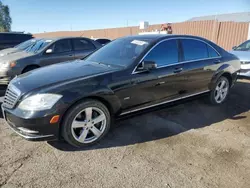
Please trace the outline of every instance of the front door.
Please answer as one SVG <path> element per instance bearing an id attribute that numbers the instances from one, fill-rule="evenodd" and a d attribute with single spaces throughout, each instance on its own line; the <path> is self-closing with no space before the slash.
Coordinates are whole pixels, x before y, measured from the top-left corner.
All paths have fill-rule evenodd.
<path id="1" fill-rule="evenodd" d="M 73 60 L 74 58 L 74 53 L 72 48 L 71 41 L 70 39 L 63 39 L 58 41 L 57 41 L 45 50 L 45 51 L 41 57 L 40 61 L 40 65 L 42 66 L 46 66 L 49 65 L 66 61 Z M 49 48 L 51 51 L 50 53 L 46 53 L 46 52 Z"/>
<path id="2" fill-rule="evenodd" d="M 154 101 L 155 101 L 155 92 L 154 90 L 156 82 L 157 82 L 155 74 L 151 72 L 143 72 L 132 74 L 134 73 L 129 72 L 126 74 L 122 75 L 118 73 L 114 74 L 113 79 L 117 81 L 115 81 L 116 85 L 111 85 L 112 89 L 115 93 L 115 94 L 118 98 L 123 108 L 123 110 L 134 108 L 136 108 L 142 105 L 146 105 Z"/>
<path id="3" fill-rule="evenodd" d="M 127 78 L 125 78 L 120 75 L 119 74 L 117 79 L 121 79 L 125 83 L 120 83 L 121 87 L 115 89 L 116 94 L 119 98 L 121 102 L 123 107 L 128 108 L 138 108 L 149 105 L 161 102 L 161 101 L 174 99 L 180 97 L 183 91 L 184 77 L 185 72 L 182 67 L 182 64 L 179 63 L 179 59 L 178 40 L 174 39 L 170 39 L 162 42 L 152 49 L 135 69 L 133 73 L 128 74 Z M 156 63 L 158 67 L 149 71 L 144 71 L 138 68 L 143 66 L 143 62 L 147 61 L 151 61 Z"/>
<path id="4" fill-rule="evenodd" d="M 186 72 L 184 69 L 183 64 L 179 63 L 180 59 L 179 40 L 177 39 L 170 39 L 162 42 L 152 49 L 149 54 L 145 57 L 143 61 L 154 61 L 157 65 L 157 69 L 151 71 L 156 76 L 157 80 L 155 83 L 154 91 L 155 95 L 155 101 L 169 100 L 181 97 L 186 91 L 184 89 L 185 82 L 184 81 L 184 76 Z"/>

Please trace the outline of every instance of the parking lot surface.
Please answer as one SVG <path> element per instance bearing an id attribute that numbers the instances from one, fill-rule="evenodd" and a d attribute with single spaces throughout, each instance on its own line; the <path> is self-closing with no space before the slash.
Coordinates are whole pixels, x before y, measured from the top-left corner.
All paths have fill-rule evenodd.
<path id="1" fill-rule="evenodd" d="M 250 81 L 240 79 L 232 90 L 227 102 L 220 106 L 211 106 L 204 101 L 204 97 L 196 98 L 191 101 L 182 102 L 175 106 L 160 108 L 156 111 L 152 111 L 118 121 L 108 136 L 97 145 L 82 149 L 75 149 L 63 142 L 30 142 L 21 138 L 11 131 L 1 117 L 0 122 L 0 187 L 8 188 L 17 187 L 97 187 L 141 187 L 153 188 L 160 187 L 172 188 L 181 187 L 230 187 L 245 188 L 250 187 L 250 111 Z"/>

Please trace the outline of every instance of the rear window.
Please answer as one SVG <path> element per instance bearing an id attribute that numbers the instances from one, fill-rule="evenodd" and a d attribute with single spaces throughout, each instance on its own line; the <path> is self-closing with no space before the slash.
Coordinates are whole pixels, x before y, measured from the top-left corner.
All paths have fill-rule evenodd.
<path id="1" fill-rule="evenodd" d="M 181 39 L 182 46 L 184 57 L 184 61 L 197 60 L 207 58 L 209 57 L 207 48 L 207 44 L 206 44 L 203 42 L 197 40 L 187 39 Z"/>
<path id="2" fill-rule="evenodd" d="M 76 51 L 83 50 L 94 50 L 95 48 L 95 47 L 90 41 L 83 39 L 73 39 L 73 42 L 74 48 Z"/>
<path id="3" fill-rule="evenodd" d="M 111 41 L 107 39 L 97 39 L 96 41 L 103 45 L 109 43 Z"/>
<path id="4" fill-rule="evenodd" d="M 208 45 L 207 44 L 208 54 L 209 52 L 209 57 L 213 58 L 214 57 L 218 57 L 219 55 L 213 48 Z"/>

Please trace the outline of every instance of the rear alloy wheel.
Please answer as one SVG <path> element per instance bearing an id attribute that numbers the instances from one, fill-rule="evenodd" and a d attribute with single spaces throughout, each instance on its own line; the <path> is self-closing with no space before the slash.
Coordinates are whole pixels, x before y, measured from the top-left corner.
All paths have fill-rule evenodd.
<path id="1" fill-rule="evenodd" d="M 65 120 L 63 124 L 63 136 L 68 143 L 74 146 L 78 147 L 90 145 L 95 143 L 99 141 L 102 137 L 106 135 L 109 130 L 110 126 L 110 115 L 108 110 L 105 105 L 98 101 L 92 100 L 87 100 L 77 105 L 70 110 L 66 115 Z"/>
<path id="2" fill-rule="evenodd" d="M 213 91 L 211 91 L 210 96 L 211 103 L 216 105 L 219 104 L 223 103 L 226 99 L 229 93 L 230 87 L 230 85 L 228 79 L 225 77 L 220 77 L 216 84 L 216 85 Z"/>

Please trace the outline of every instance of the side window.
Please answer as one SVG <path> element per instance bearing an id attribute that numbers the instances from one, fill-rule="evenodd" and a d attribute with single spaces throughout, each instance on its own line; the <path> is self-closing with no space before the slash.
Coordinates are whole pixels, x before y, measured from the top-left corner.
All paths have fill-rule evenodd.
<path id="1" fill-rule="evenodd" d="M 173 39 L 174 40 L 168 40 L 161 43 L 154 48 L 149 53 L 145 58 L 144 60 L 147 61 L 154 61 L 157 65 L 158 67 L 167 65 L 171 64 L 178 63 L 178 51 L 177 40 Z"/>
<path id="2" fill-rule="evenodd" d="M 206 44 L 203 42 L 197 40 L 187 39 L 181 39 L 182 46 L 184 58 L 184 61 L 197 60 L 206 58 L 210 57 L 208 55 L 207 44 Z"/>
<path id="3" fill-rule="evenodd" d="M 213 48 L 208 45 L 207 44 L 208 54 L 209 52 L 209 57 L 213 58 L 214 57 L 219 57 L 219 55 Z"/>
<path id="4" fill-rule="evenodd" d="M 68 52 L 72 50 L 71 44 L 70 40 L 66 39 L 65 40 L 61 40 L 57 42 L 54 44 L 54 48 L 53 53 L 59 53 Z"/>
<path id="5" fill-rule="evenodd" d="M 95 48 L 95 46 L 89 41 L 82 39 L 73 39 L 73 43 L 75 51 L 86 50 L 94 50 Z"/>

